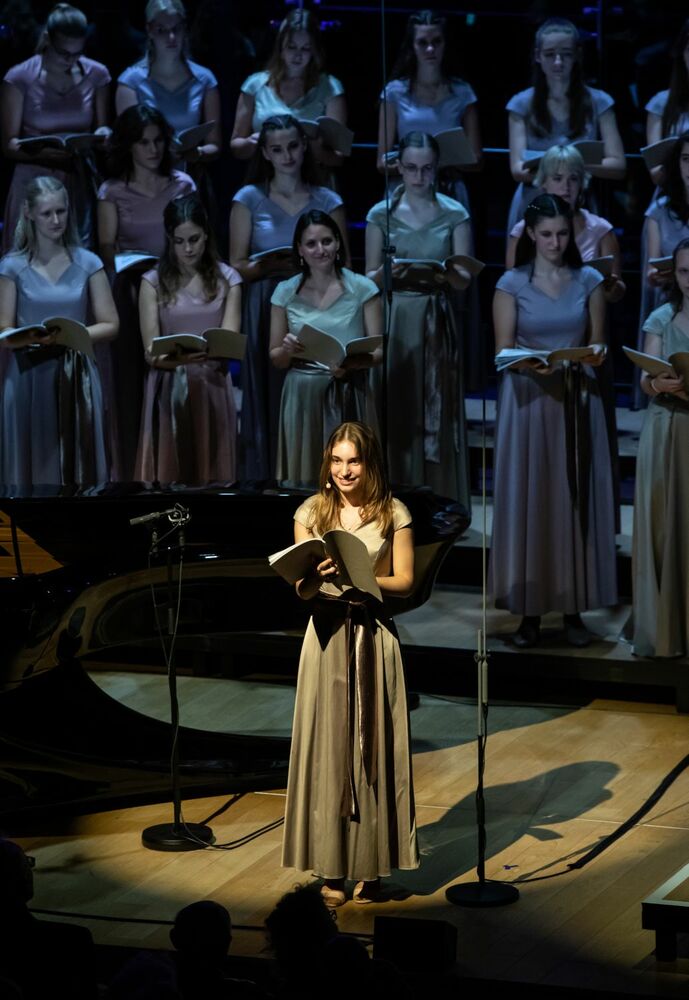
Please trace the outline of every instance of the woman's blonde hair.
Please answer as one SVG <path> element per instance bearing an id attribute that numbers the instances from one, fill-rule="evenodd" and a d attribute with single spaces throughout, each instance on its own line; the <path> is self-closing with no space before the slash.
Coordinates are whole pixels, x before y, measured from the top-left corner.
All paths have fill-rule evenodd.
<path id="1" fill-rule="evenodd" d="M 393 498 L 387 483 L 381 446 L 374 432 L 368 425 L 352 420 L 338 426 L 331 435 L 325 448 L 319 478 L 319 490 L 312 507 L 309 527 L 321 536 L 326 531 L 340 526 L 340 514 L 343 504 L 340 494 L 331 477 L 332 452 L 339 443 L 347 441 L 354 445 L 363 468 L 363 503 L 360 511 L 362 524 L 375 522 L 379 525 L 382 536 L 387 537 L 393 528 Z"/>
<path id="2" fill-rule="evenodd" d="M 53 194 L 63 194 L 67 210 L 67 225 L 62 237 L 63 244 L 68 249 L 79 246 L 79 240 L 74 221 L 69 209 L 69 197 L 65 186 L 56 178 L 52 176 L 39 176 L 28 183 L 25 189 L 22 210 L 15 230 L 13 253 L 27 253 L 30 258 L 35 254 L 37 243 L 35 223 L 28 217 L 28 212 L 35 208 L 40 198 Z"/>
<path id="3" fill-rule="evenodd" d="M 547 179 L 560 170 L 564 170 L 574 172 L 580 177 L 581 185 L 577 208 L 583 201 L 583 197 L 591 176 L 586 172 L 584 160 L 578 149 L 572 145 L 556 145 L 549 148 L 541 159 L 534 183 L 536 187 L 543 187 Z"/>
<path id="4" fill-rule="evenodd" d="M 76 7 L 66 3 L 58 3 L 51 9 L 39 38 L 36 49 L 36 53 L 42 53 L 50 42 L 54 41 L 55 35 L 60 34 L 69 38 L 85 38 L 88 31 L 88 22 L 84 13 Z"/>

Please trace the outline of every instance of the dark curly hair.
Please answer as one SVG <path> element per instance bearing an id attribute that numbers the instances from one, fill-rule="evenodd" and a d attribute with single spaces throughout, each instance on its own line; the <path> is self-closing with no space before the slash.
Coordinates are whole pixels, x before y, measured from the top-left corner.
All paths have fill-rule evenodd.
<path id="1" fill-rule="evenodd" d="M 113 125 L 113 129 L 108 143 L 107 168 L 110 176 L 129 182 L 133 171 L 132 146 L 143 137 L 144 130 L 149 126 L 154 126 L 160 129 L 164 142 L 164 151 L 158 170 L 159 175 L 170 177 L 172 170 L 172 162 L 171 146 L 173 130 L 165 118 L 158 109 L 140 104 L 129 107 L 118 116 Z"/>
<path id="2" fill-rule="evenodd" d="M 516 247 L 515 256 L 515 268 L 534 261 L 536 253 L 535 245 L 528 233 L 528 229 L 533 229 L 542 219 L 550 219 L 562 216 L 568 221 L 570 230 L 570 238 L 563 254 L 563 261 L 570 267 L 577 269 L 582 267 L 581 255 L 574 239 L 573 226 L 573 211 L 568 203 L 558 195 L 542 194 L 533 199 L 525 211 L 524 218 L 525 225 Z"/>
<path id="3" fill-rule="evenodd" d="M 176 198 L 169 202 L 165 208 L 163 216 L 166 235 L 165 247 L 158 266 L 160 296 L 164 305 L 174 302 L 180 285 L 181 273 L 174 249 L 174 234 L 177 227 L 187 222 L 191 222 L 202 229 L 206 237 L 204 252 L 197 266 L 197 270 L 202 279 L 204 291 L 207 301 L 211 301 L 217 296 L 219 288 L 226 284 L 219 269 L 219 257 L 216 247 L 215 238 L 205 209 L 198 194 L 194 192 Z"/>

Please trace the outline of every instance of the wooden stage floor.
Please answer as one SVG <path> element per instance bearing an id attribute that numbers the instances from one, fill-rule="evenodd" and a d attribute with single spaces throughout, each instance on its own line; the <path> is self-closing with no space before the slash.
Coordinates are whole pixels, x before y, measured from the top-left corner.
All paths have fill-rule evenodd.
<path id="1" fill-rule="evenodd" d="M 683 997 L 689 988 L 689 942 L 680 939 L 680 956 L 674 964 L 655 962 L 653 933 L 641 930 L 641 900 L 689 860 L 689 772 L 683 773 L 645 819 L 581 871 L 566 868 L 631 815 L 687 751 L 689 720 L 669 707 L 597 700 L 581 707 L 498 704 L 490 710 L 487 771 L 488 845 L 487 875 L 519 884 L 522 898 L 509 908 L 478 911 L 452 908 L 443 895 L 449 883 L 472 880 L 475 860 L 474 801 L 476 708 L 466 700 L 424 696 L 412 714 L 414 770 L 422 864 L 418 872 L 395 873 L 394 884 L 409 893 L 406 899 L 365 907 L 348 903 L 337 914 L 342 930 L 371 934 L 375 914 L 444 919 L 459 927 L 458 966 L 469 976 Z M 218 842 L 234 842 L 268 826 L 268 831 L 231 850 L 208 850 L 184 854 L 158 854 L 141 848 L 141 829 L 171 817 L 168 804 L 120 809 L 74 818 L 23 822 L 5 831 L 37 858 L 35 907 L 83 914 L 98 943 L 165 948 L 170 921 L 181 906 L 201 897 L 224 902 L 237 925 L 256 928 L 237 931 L 232 951 L 248 956 L 266 953 L 261 924 L 279 896 L 310 876 L 279 868 L 281 829 L 274 825 L 283 815 L 284 791 L 278 790 L 248 794 L 211 821 Z M 181 677 L 180 690 L 184 725 L 281 735 L 289 731 L 293 694 L 291 685 Z M 165 677 L 102 672 L 93 676 L 108 693 L 145 713 L 166 719 Z M 185 820 L 198 822 L 222 807 L 223 798 L 186 801 Z"/>

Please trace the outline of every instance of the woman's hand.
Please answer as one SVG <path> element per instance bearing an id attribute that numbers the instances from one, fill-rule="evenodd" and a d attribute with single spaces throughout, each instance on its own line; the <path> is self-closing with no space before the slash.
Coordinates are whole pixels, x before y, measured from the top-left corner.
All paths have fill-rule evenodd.
<path id="1" fill-rule="evenodd" d="M 555 370 L 555 366 L 550 366 L 546 365 L 537 358 L 527 358 L 510 366 L 509 370 L 518 371 L 531 370 L 540 375 L 551 375 Z"/>
<path id="2" fill-rule="evenodd" d="M 158 356 L 150 360 L 151 367 L 165 370 L 174 370 L 180 366 L 197 363 L 203 363 L 209 360 L 207 352 L 186 352 L 182 353 L 170 354 Z"/>
<path id="3" fill-rule="evenodd" d="M 317 576 L 321 583 L 331 581 L 337 577 L 339 573 L 339 568 L 331 557 L 327 557 L 327 558 L 315 566 L 315 575 Z"/>
<path id="4" fill-rule="evenodd" d="M 345 358 L 337 370 L 342 372 L 368 369 L 374 366 L 375 361 L 372 353 L 364 353 L 362 354 L 350 355 Z"/>
<path id="5" fill-rule="evenodd" d="M 590 354 L 581 359 L 581 363 L 596 367 L 602 365 L 607 355 L 607 348 L 605 344 L 597 343 L 590 345 Z"/>
<path id="6" fill-rule="evenodd" d="M 4 338 L 3 343 L 12 350 L 33 346 L 52 346 L 55 342 L 59 330 L 56 326 L 55 328 L 50 328 L 48 332 L 37 330 L 31 330 Z"/>
<path id="7" fill-rule="evenodd" d="M 283 339 L 281 346 L 283 350 L 286 354 L 291 356 L 298 355 L 304 352 L 304 347 L 303 345 L 294 334 L 287 333 Z"/>
<path id="8" fill-rule="evenodd" d="M 649 266 L 646 275 L 648 283 L 653 287 L 658 288 L 663 288 L 670 285 L 672 281 L 672 272 L 662 271 L 655 267 Z"/>
<path id="9" fill-rule="evenodd" d="M 685 389 L 683 376 L 678 376 L 673 372 L 672 374 L 666 373 L 662 373 L 651 378 L 649 383 L 655 394 L 658 395 L 664 393 L 675 395 L 687 401 L 688 396 Z"/>
<path id="10" fill-rule="evenodd" d="M 619 275 L 613 273 L 604 279 L 603 283 L 603 287 L 606 301 L 611 304 L 618 302 L 622 299 L 626 291 L 626 285 Z"/>

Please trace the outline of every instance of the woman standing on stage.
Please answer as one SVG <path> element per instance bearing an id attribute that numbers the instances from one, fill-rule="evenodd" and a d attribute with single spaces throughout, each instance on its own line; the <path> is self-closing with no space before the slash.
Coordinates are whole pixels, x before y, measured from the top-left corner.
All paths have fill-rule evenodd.
<path id="1" fill-rule="evenodd" d="M 181 333 L 202 334 L 205 330 L 220 327 L 239 332 L 241 309 L 240 277 L 235 270 L 219 260 L 207 216 L 197 193 L 175 199 L 167 205 L 163 218 L 168 240 L 158 268 L 144 274 L 140 294 L 141 333 L 150 368 L 146 380 L 140 440 L 135 472 L 136 480 L 204 485 L 212 481 L 231 482 L 236 478 L 236 413 L 231 375 L 228 362 L 210 359 L 206 353 L 171 354 L 154 357 L 150 352 L 155 337 Z"/>
<path id="2" fill-rule="evenodd" d="M 210 162 L 219 156 L 221 143 L 221 107 L 217 80 L 211 70 L 192 61 L 189 57 L 185 7 L 180 0 L 148 0 L 145 11 L 147 38 L 147 54 L 141 61 L 127 68 L 119 77 L 116 98 L 116 108 L 118 114 L 137 104 L 143 104 L 157 109 L 175 133 L 208 122 L 215 122 L 212 132 L 194 149 L 184 153 L 184 161 L 191 164 Z"/>
<path id="3" fill-rule="evenodd" d="M 66 186 L 80 243 L 86 246 L 90 244 L 93 225 L 95 172 L 89 152 L 70 152 L 64 149 L 43 146 L 38 153 L 25 152 L 19 144 L 20 139 L 56 133 L 108 133 L 107 125 L 110 75 L 105 66 L 82 55 L 88 29 L 86 17 L 81 11 L 65 3 L 59 3 L 49 13 L 36 55 L 10 69 L 5 76 L 0 97 L 3 153 L 16 163 L 4 212 L 3 252 L 12 248 L 15 229 L 20 217 L 27 184 L 38 176 L 54 176 Z"/>
<path id="4" fill-rule="evenodd" d="M 340 367 L 329 368 L 319 363 L 299 359 L 303 349 L 298 337 L 302 326 L 307 324 L 337 339 L 344 346 L 351 340 L 383 333 L 379 289 L 373 281 L 343 266 L 344 255 L 342 235 L 334 219 L 321 211 L 308 211 L 299 218 L 294 235 L 294 255 L 299 261 L 299 273 L 278 285 L 272 297 L 270 359 L 277 368 L 288 369 L 282 390 L 276 475 L 279 482 L 290 488 L 308 487 L 316 482 L 322 450 L 334 427 L 349 419 L 375 424 L 375 409 L 367 370 L 382 359 L 381 349 L 346 358 Z"/>
<path id="5" fill-rule="evenodd" d="M 108 165 L 111 178 L 103 183 L 98 192 L 98 234 L 99 250 L 109 272 L 114 275 L 116 254 L 137 251 L 158 257 L 163 253 L 166 243 L 163 213 L 170 200 L 195 190 L 195 184 L 189 175 L 172 167 L 171 128 L 159 111 L 146 105 L 136 105 L 125 110 L 115 121 L 109 149 Z M 120 316 L 122 333 L 102 360 L 109 428 L 112 439 L 113 458 L 118 478 L 127 481 L 132 478 L 139 436 L 145 367 L 141 346 L 138 306 L 139 287 L 144 269 L 150 267 L 150 261 L 128 268 L 115 276 L 114 292 Z"/>
<path id="6" fill-rule="evenodd" d="M 683 379 L 673 374 L 652 376 L 644 372 L 641 377 L 641 388 L 650 398 L 640 439 L 635 483 L 633 543 L 633 614 L 631 618 L 633 650 L 637 655 L 667 657 L 686 656 L 689 652 L 689 624 L 686 613 L 689 597 L 689 550 L 685 532 L 686 513 L 689 507 L 689 396 Z M 689 239 L 684 238 L 675 248 L 673 254 L 673 281 L 668 302 L 653 311 L 644 324 L 644 352 L 667 359 L 675 353 L 689 351 Z"/>
<path id="7" fill-rule="evenodd" d="M 517 247 L 515 268 L 505 273 L 498 283 L 493 303 L 496 351 L 517 346 L 536 350 L 589 345 L 591 351 L 579 365 L 546 367 L 532 360 L 522 361 L 503 374 L 499 393 L 495 448 L 494 517 L 491 551 L 491 577 L 496 606 L 523 617 L 512 641 L 522 648 L 538 643 L 541 616 L 553 610 L 563 613 L 566 639 L 573 646 L 587 646 L 591 638 L 579 612 L 616 603 L 615 517 L 612 474 L 604 411 L 597 382 L 589 366 L 600 366 L 605 356 L 603 333 L 605 306 L 601 277 L 595 269 L 584 266 L 572 235 L 572 209 L 559 197 L 542 194 L 527 207 L 524 230 Z"/>
<path id="8" fill-rule="evenodd" d="M 467 82 L 451 74 L 446 18 L 430 10 L 423 10 L 410 16 L 404 40 L 390 80 L 385 89 L 385 102 L 380 105 L 378 148 L 378 167 L 383 173 L 385 157 L 409 132 L 420 132 L 435 136 L 438 132 L 460 127 L 464 129 L 477 161 L 472 170 L 480 166 L 482 154 L 476 95 Z M 456 169 L 443 171 L 441 188 L 468 208 L 466 187 Z"/>
<path id="9" fill-rule="evenodd" d="M 0 340 L 2 381 L 0 431 L 0 482 L 24 488 L 44 485 L 105 483 L 110 477 L 103 425 L 103 406 L 98 369 L 85 354 L 56 345 L 54 334 L 41 335 L 27 333 Z M 56 177 L 36 177 L 27 187 L 23 213 L 16 232 L 14 250 L 0 261 L 0 329 L 38 324 L 50 317 L 64 317 L 85 324 L 94 343 L 116 336 L 118 329 L 118 317 L 101 260 L 92 253 L 80 247 L 69 213 L 67 189 Z"/>
<path id="10" fill-rule="evenodd" d="M 339 80 L 325 72 L 325 58 L 318 25 L 312 13 L 300 7 L 290 12 L 280 26 L 271 58 L 265 71 L 253 74 L 243 82 L 238 102 L 230 147 L 237 159 L 250 159 L 259 145 L 261 128 L 266 119 L 278 116 L 293 115 L 296 119 L 313 120 L 326 116 L 346 125 L 346 106 L 343 86 Z M 326 148 L 319 138 L 310 142 L 315 161 L 325 166 L 339 166 L 343 160 L 342 154 Z"/>
<path id="11" fill-rule="evenodd" d="M 247 283 L 243 311 L 242 329 L 248 336 L 247 353 L 242 370 L 242 441 L 245 478 L 265 481 L 274 477 L 276 464 L 280 402 L 284 373 L 270 364 L 268 353 L 271 306 L 271 297 L 279 280 L 295 273 L 295 265 L 291 255 L 281 260 L 250 260 L 252 255 L 292 245 L 297 220 L 305 212 L 317 210 L 331 215 L 346 241 L 346 221 L 340 196 L 330 189 L 319 185 L 317 169 L 303 130 L 291 115 L 277 115 L 266 120 L 262 125 L 258 144 L 248 172 L 249 183 L 235 194 L 230 220 L 230 261 Z M 346 243 L 342 247 L 342 259 L 347 264 L 349 256 Z"/>
<path id="12" fill-rule="evenodd" d="M 393 298 L 386 355 L 387 442 L 389 475 L 394 483 L 430 486 L 437 494 L 454 498 L 471 511 L 463 378 L 457 303 L 453 293 L 468 286 L 470 275 L 461 267 L 453 264 L 429 290 L 404 286 L 403 265 L 393 264 Z M 390 238 L 398 258 L 443 260 L 454 254 L 467 254 L 470 244 L 468 213 L 460 203 L 436 192 L 438 149 L 434 137 L 413 131 L 400 141 L 400 167 L 404 181 L 395 191 L 390 204 Z M 382 282 L 383 246 L 386 227 L 386 204 L 381 201 L 368 212 L 366 236 L 366 269 L 369 277 Z"/>
<path id="13" fill-rule="evenodd" d="M 540 27 L 535 38 L 533 60 L 534 86 L 515 94 L 508 102 L 510 165 L 512 175 L 519 186 L 512 201 L 507 228 L 509 232 L 522 216 L 526 207 L 537 192 L 533 185 L 534 175 L 525 156 L 526 151 L 546 150 L 555 144 L 565 144 L 582 139 L 602 139 L 605 146 L 602 164 L 586 166 L 587 171 L 597 177 L 615 179 L 623 177 L 625 172 L 624 153 L 613 109 L 613 100 L 607 93 L 585 85 L 582 78 L 581 53 L 578 30 L 569 20 L 552 17 Z"/>
<path id="14" fill-rule="evenodd" d="M 287 795 L 282 865 L 317 874 L 325 880 L 321 891 L 328 906 L 337 907 L 346 902 L 345 879 L 355 879 L 354 902 L 368 903 L 380 898 L 380 880 L 394 868 L 413 869 L 419 865 L 413 795 L 408 716 L 400 650 L 395 628 L 376 599 L 340 586 L 337 566 L 327 557 L 295 586 L 303 600 L 318 598 L 304 638 L 299 669 Z M 414 552 L 410 513 L 401 502 L 393 498 L 386 483 L 381 450 L 372 429 L 352 421 L 337 427 L 328 441 L 322 459 L 318 491 L 295 512 L 295 542 L 318 536 L 333 528 L 354 532 L 365 545 L 382 595 L 408 595 L 414 580 Z M 356 681 L 349 683 L 352 668 Z"/>

